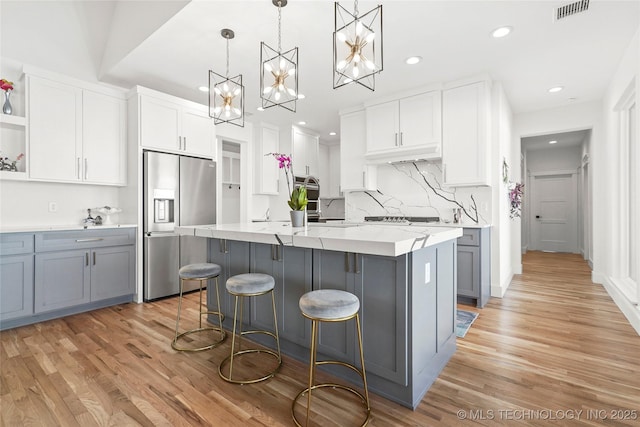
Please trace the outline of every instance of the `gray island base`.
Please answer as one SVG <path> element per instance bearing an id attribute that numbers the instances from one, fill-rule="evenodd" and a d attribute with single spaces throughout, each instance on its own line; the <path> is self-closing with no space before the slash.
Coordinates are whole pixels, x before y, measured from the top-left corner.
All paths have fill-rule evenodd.
<path id="1" fill-rule="evenodd" d="M 255 231 L 247 233 L 245 224 L 239 224 L 235 234 L 231 232 L 233 225 L 218 226 L 180 227 L 177 233 L 208 237 L 208 259 L 222 267 L 221 284 L 234 275 L 249 272 L 265 273 L 274 276 L 278 326 L 282 352 L 308 364 L 311 330 L 310 321 L 302 317 L 298 304 L 299 298 L 308 291 L 320 289 L 339 289 L 353 293 L 360 299 L 364 352 L 369 390 L 414 410 L 456 350 L 455 322 L 456 310 L 456 240 L 462 233 L 460 229 L 426 229 L 398 230 L 396 241 L 368 245 L 366 239 L 381 239 L 376 226 L 362 226 L 358 231 L 309 229 L 304 231 L 306 240 L 291 238 L 299 229 L 279 229 L 277 234 L 271 234 L 272 243 L 266 243 L 269 227 L 264 228 L 265 236 Z M 336 324 L 322 323 L 319 329 L 318 360 L 333 358 L 359 365 L 354 323 L 340 322 Z M 253 298 L 245 304 L 243 324 L 249 327 L 273 330 L 273 317 L 270 298 Z M 322 249 L 311 243 L 315 234 L 321 235 L 325 246 L 342 244 L 339 240 L 353 238 L 352 246 L 356 252 Z M 226 315 L 225 326 L 230 328 L 233 316 L 233 300 L 227 292 L 221 292 L 222 312 Z M 325 366 L 327 371 L 356 385 L 361 384 L 359 378 L 349 370 L 334 366 Z M 384 226 L 384 240 L 394 240 L 390 227 Z M 266 346 L 273 346 L 272 341 L 251 337 Z M 207 299 L 209 309 L 216 309 L 215 298 Z"/>

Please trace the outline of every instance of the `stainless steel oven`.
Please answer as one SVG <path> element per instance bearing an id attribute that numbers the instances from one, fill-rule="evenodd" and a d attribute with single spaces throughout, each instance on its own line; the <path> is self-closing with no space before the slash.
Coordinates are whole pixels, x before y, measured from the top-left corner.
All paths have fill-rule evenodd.
<path id="1" fill-rule="evenodd" d="M 319 200 L 320 196 L 320 188 L 318 179 L 312 176 L 294 176 L 294 186 L 297 187 L 304 185 L 307 189 L 307 196 L 308 200 L 307 209 L 307 217 L 309 222 L 317 222 L 320 216 L 320 204 Z"/>

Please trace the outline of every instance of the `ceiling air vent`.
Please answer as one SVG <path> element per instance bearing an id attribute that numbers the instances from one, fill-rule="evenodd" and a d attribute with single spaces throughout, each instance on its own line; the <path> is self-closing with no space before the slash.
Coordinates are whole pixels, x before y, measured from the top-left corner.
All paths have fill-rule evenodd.
<path id="1" fill-rule="evenodd" d="M 589 6 L 589 0 L 580 0 L 554 9 L 553 20 L 558 21 L 576 14 L 587 11 Z"/>

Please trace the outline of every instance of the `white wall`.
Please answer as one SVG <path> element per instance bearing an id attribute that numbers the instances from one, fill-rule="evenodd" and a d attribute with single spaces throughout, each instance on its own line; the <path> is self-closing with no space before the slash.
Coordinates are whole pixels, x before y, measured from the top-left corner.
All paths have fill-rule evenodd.
<path id="1" fill-rule="evenodd" d="M 329 197 L 330 193 L 330 147 L 322 142 L 319 145 L 319 170 L 320 196 L 322 197 Z"/>
<path id="2" fill-rule="evenodd" d="M 565 171 L 570 170 L 575 171 L 581 166 L 582 150 L 582 146 L 576 146 L 572 147 L 556 147 L 538 150 L 527 150 L 527 163 L 529 171 L 534 172 Z"/>

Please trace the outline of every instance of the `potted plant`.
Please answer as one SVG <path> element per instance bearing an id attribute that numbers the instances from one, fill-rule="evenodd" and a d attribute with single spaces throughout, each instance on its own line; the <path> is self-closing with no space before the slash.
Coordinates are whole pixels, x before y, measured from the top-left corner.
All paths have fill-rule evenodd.
<path id="1" fill-rule="evenodd" d="M 288 204 L 291 209 L 290 213 L 292 225 L 294 227 L 301 227 L 305 225 L 305 219 L 306 207 L 308 203 L 307 190 L 304 185 L 292 188 L 293 184 L 292 162 L 291 157 L 280 153 L 269 153 L 268 155 L 274 156 L 279 163 L 279 168 L 284 170 L 288 189 L 290 197 L 289 196 Z"/>

